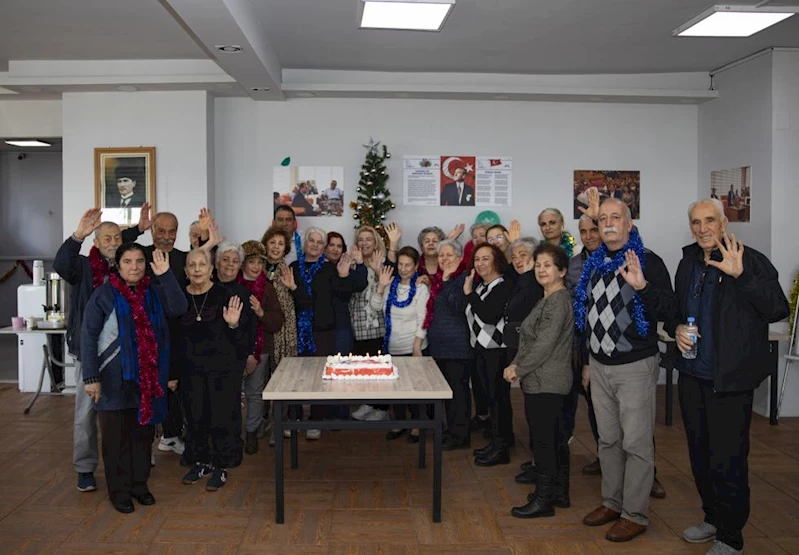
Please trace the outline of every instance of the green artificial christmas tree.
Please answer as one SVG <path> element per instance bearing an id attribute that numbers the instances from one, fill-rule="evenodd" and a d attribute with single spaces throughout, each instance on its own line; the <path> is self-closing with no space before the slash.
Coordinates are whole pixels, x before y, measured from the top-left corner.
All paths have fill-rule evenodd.
<path id="1" fill-rule="evenodd" d="M 366 159 L 361 168 L 359 183 L 357 189 L 357 200 L 350 203 L 350 207 L 355 210 L 354 218 L 357 222 L 355 228 L 365 225 L 373 226 L 387 241 L 384 229 L 387 212 L 397 206 L 390 200 L 390 191 L 386 185 L 389 178 L 385 165 L 385 160 L 391 157 L 385 145 L 382 146 L 382 154 L 380 154 L 380 141 L 375 142 L 371 137 L 369 143 L 363 146 L 367 148 Z"/>

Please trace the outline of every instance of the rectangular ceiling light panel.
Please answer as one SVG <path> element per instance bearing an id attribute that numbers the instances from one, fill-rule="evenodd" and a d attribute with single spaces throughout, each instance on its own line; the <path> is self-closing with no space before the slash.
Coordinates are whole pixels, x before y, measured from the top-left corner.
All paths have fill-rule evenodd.
<path id="1" fill-rule="evenodd" d="M 455 4 L 455 0 L 362 0 L 363 5 L 360 28 L 373 29 L 417 30 L 424 31 L 440 31 Z"/>
<path id="2" fill-rule="evenodd" d="M 47 147 L 51 146 L 51 144 L 37 140 L 6 140 L 5 143 L 13 146 L 22 147 Z"/>
<path id="3" fill-rule="evenodd" d="M 715 5 L 673 31 L 673 36 L 706 37 L 747 37 L 790 17 L 799 11 L 799 7 L 763 7 L 731 5 Z"/>

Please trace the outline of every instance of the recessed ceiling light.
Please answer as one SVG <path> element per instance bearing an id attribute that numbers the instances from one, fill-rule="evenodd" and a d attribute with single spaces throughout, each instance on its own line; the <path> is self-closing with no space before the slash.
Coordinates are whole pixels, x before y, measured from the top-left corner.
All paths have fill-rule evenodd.
<path id="1" fill-rule="evenodd" d="M 215 48 L 220 51 L 226 53 L 238 53 L 243 51 L 242 47 L 238 45 L 215 45 Z"/>
<path id="2" fill-rule="evenodd" d="M 799 7 L 780 6 L 776 7 L 765 6 L 761 7 L 734 5 L 715 5 L 708 9 L 672 31 L 673 36 L 710 37 L 747 37 L 790 17 L 799 11 Z"/>
<path id="3" fill-rule="evenodd" d="M 455 0 L 362 0 L 362 10 L 360 27 L 366 29 L 386 29 L 432 31 L 440 31 L 444 23 L 455 5 Z"/>
<path id="4" fill-rule="evenodd" d="M 267 87 L 253 87 L 249 89 L 254 92 L 269 92 L 271 88 Z"/>
<path id="5" fill-rule="evenodd" d="M 20 147 L 48 147 L 52 144 L 37 140 L 6 140 L 5 143 L 9 145 Z"/>
<path id="6" fill-rule="evenodd" d="M 137 87 L 130 85 L 123 85 L 116 87 L 116 90 L 123 92 L 133 92 L 138 90 Z"/>
<path id="7" fill-rule="evenodd" d="M 297 98 L 298 97 L 305 98 L 309 98 L 317 96 L 312 92 L 302 91 L 301 91 L 296 93 Z"/>

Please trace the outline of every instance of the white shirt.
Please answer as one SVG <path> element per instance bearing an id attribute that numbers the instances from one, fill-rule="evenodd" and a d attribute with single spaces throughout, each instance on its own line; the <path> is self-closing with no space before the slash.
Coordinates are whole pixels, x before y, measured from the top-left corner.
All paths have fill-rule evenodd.
<path id="1" fill-rule="evenodd" d="M 324 190 L 322 194 L 326 197 L 331 200 L 341 200 L 343 197 L 343 193 L 342 189 L 338 188 L 334 189 L 329 188 Z"/>
<path id="2" fill-rule="evenodd" d="M 427 347 L 427 330 L 422 327 L 426 316 L 427 304 L 430 294 L 427 286 L 422 284 L 417 286 L 416 293 L 412 302 L 407 307 L 399 308 L 395 306 L 391 306 L 391 319 L 392 327 L 389 339 L 389 353 L 393 355 L 411 355 L 415 338 L 422 338 L 422 351 Z M 377 287 L 371 299 L 371 306 L 375 311 L 385 306 L 390 286 L 388 286 L 384 294 L 379 294 Z M 401 302 L 407 300 L 410 292 L 410 286 L 399 284 L 397 292 L 397 300 Z"/>

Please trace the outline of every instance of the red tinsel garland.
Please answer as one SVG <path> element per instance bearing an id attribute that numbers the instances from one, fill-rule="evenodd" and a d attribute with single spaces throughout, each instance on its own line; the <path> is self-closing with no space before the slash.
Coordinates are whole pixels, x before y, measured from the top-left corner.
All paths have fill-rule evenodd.
<path id="1" fill-rule="evenodd" d="M 417 269 L 418 274 L 428 276 L 430 280 L 430 295 L 426 305 L 426 313 L 423 325 L 423 329 L 429 329 L 434 316 L 434 304 L 437 296 L 443 288 L 444 283 L 443 278 L 443 272 L 439 266 L 434 274 L 429 274 L 427 271 L 424 257 L 421 257 Z M 469 263 L 463 257 L 454 273 L 450 277 L 450 279 L 456 279 L 467 267 Z"/>
<path id="2" fill-rule="evenodd" d="M 150 283 L 149 275 L 145 277 L 136 285 L 135 289 L 130 288 L 118 274 L 114 273 L 109 278 L 110 283 L 130 305 L 135 329 L 138 351 L 139 373 L 139 386 L 141 394 L 141 405 L 139 413 L 139 424 L 146 425 L 152 418 L 152 405 L 153 399 L 162 397 L 164 393 L 159 380 L 158 355 L 158 347 L 154 334 L 153 328 L 144 306 L 145 293 Z"/>
<path id="3" fill-rule="evenodd" d="M 90 266 L 92 273 L 92 282 L 93 290 L 102 285 L 111 272 L 111 266 L 108 262 L 102 255 L 97 247 L 93 246 L 90 251 L 89 256 Z"/>
<path id="4" fill-rule="evenodd" d="M 238 282 L 246 287 L 250 293 L 256 297 L 259 302 L 263 303 L 267 280 L 268 279 L 265 271 L 262 271 L 255 280 L 249 280 L 244 277 L 241 270 L 238 276 Z M 255 351 L 254 356 L 258 362 L 260 362 L 264 344 L 264 333 L 262 320 L 259 317 L 257 321 Z"/>

